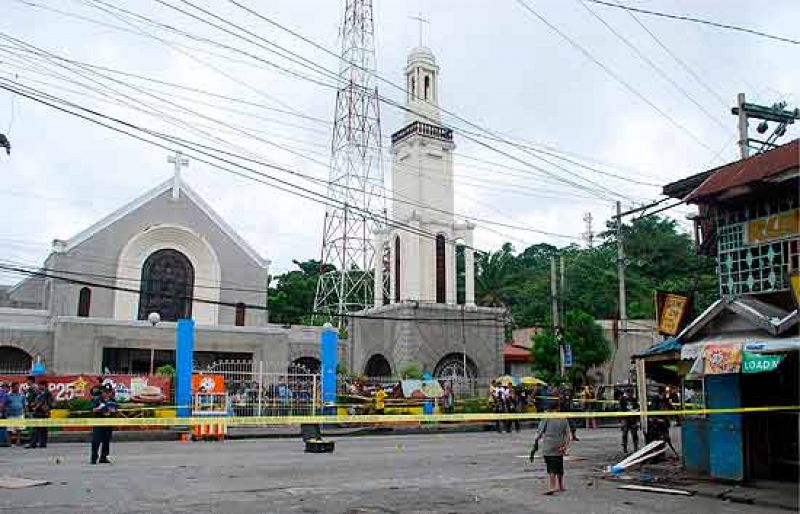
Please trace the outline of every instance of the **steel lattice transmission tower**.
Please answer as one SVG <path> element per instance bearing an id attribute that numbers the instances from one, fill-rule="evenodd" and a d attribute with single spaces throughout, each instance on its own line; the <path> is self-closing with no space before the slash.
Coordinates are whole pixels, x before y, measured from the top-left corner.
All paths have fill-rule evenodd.
<path id="1" fill-rule="evenodd" d="M 376 65 L 372 0 L 345 0 L 345 11 L 341 31 L 341 62 L 333 128 L 328 194 L 336 205 L 328 207 L 325 214 L 321 258 L 321 272 L 317 288 L 314 310 L 324 317 L 364 309 L 373 304 L 373 267 L 375 256 L 372 235 L 385 215 L 384 182 L 383 177 L 379 98 L 374 80 Z"/>

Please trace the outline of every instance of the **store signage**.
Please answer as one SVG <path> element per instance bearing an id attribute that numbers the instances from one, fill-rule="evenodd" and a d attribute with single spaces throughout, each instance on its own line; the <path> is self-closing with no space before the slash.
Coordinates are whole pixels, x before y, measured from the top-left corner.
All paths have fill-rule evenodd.
<path id="1" fill-rule="evenodd" d="M 742 357 L 741 345 L 737 344 L 709 344 L 704 347 L 705 367 L 704 371 L 705 375 L 739 373 L 741 369 Z"/>
<path id="2" fill-rule="evenodd" d="M 792 209 L 792 210 L 749 221 L 746 225 L 746 238 L 747 244 L 751 245 L 764 243 L 781 239 L 786 237 L 800 234 L 800 209 Z"/>
<path id="3" fill-rule="evenodd" d="M 688 309 L 688 297 L 669 293 L 663 293 L 659 292 L 657 295 L 658 311 L 658 327 L 661 334 L 673 336 L 678 334 L 681 328 Z"/>
<path id="4" fill-rule="evenodd" d="M 743 352 L 742 361 L 742 373 L 757 373 L 774 371 L 783 359 L 785 355 L 778 355 L 760 354 L 748 352 Z"/>

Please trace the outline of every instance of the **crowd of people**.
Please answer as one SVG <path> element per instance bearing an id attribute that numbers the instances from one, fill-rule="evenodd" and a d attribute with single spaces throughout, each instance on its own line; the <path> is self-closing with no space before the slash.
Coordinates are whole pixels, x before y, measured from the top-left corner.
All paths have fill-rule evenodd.
<path id="1" fill-rule="evenodd" d="M 0 383 L 0 420 L 7 419 L 21 420 L 28 419 L 48 419 L 55 404 L 54 397 L 46 380 L 38 380 L 33 376 L 28 376 L 25 382 Z M 107 417 L 116 416 L 117 412 L 113 386 L 101 383 L 98 387 L 93 388 L 91 414 L 96 417 Z M 110 463 L 109 456 L 112 427 L 93 427 L 91 449 L 90 464 Z M 22 446 L 24 442 L 24 428 L 18 424 L 8 429 L 0 422 L 0 447 Z M 29 432 L 28 442 L 24 447 L 29 449 L 46 448 L 48 444 L 48 428 L 43 426 L 31 426 Z"/>
<path id="2" fill-rule="evenodd" d="M 53 396 L 46 381 L 42 380 L 37 382 L 34 376 L 29 376 L 24 383 L 0 383 L 0 419 L 20 419 L 31 418 L 36 419 L 49 418 L 54 402 Z M 23 446 L 23 432 L 22 427 L 16 426 L 9 430 L 4 427 L 0 427 L 0 446 Z M 48 430 L 44 427 L 31 427 L 29 442 L 25 448 L 46 448 L 48 441 Z"/>

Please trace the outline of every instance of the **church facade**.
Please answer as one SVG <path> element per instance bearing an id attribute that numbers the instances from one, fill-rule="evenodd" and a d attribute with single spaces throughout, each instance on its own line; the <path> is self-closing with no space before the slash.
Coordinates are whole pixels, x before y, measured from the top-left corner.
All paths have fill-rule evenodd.
<path id="1" fill-rule="evenodd" d="M 106 370 L 118 373 L 150 373 L 160 365 L 174 362 L 175 322 L 181 318 L 193 318 L 196 323 L 196 358 L 199 366 L 221 360 L 255 360 L 264 362 L 270 371 L 285 372 L 292 360 L 307 362 L 318 358 L 318 330 L 311 327 L 286 328 L 268 324 L 267 293 L 269 261 L 263 258 L 178 176 L 161 184 L 68 240 L 54 240 L 52 251 L 39 270 L 6 292 L 5 307 L 0 309 L 0 371 L 15 371 L 34 358 L 42 359 L 49 370 L 56 373 L 99 373 Z"/>
<path id="2" fill-rule="evenodd" d="M 455 220 L 453 157 L 455 147 L 453 130 L 442 125 L 439 110 L 439 68 L 431 49 L 417 46 L 410 52 L 405 70 L 407 92 L 405 125 L 391 137 L 392 169 L 392 224 L 374 234 L 375 254 L 384 256 L 384 264 L 375 266 L 374 307 L 350 318 L 352 345 L 350 368 L 370 376 L 397 373 L 413 366 L 439 377 L 496 376 L 503 372 L 502 350 L 504 342 L 504 310 L 476 306 L 474 295 L 475 268 L 473 242 L 474 223 Z M 458 300 L 457 246 L 463 247 L 463 299 Z"/>

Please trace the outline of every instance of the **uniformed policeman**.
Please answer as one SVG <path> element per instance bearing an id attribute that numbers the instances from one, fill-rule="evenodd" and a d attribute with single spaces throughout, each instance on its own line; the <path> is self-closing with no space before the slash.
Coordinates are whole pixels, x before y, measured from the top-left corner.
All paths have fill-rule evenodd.
<path id="1" fill-rule="evenodd" d="M 98 463 L 112 463 L 109 459 L 110 445 L 113 427 L 109 426 L 94 426 L 92 432 L 91 455 L 90 463 L 94 465 Z M 95 417 L 102 418 L 107 418 L 116 416 L 117 412 L 117 407 L 113 397 L 114 393 L 113 387 L 109 384 L 106 384 L 100 388 L 99 395 L 95 396 L 92 401 L 92 412 Z"/>

